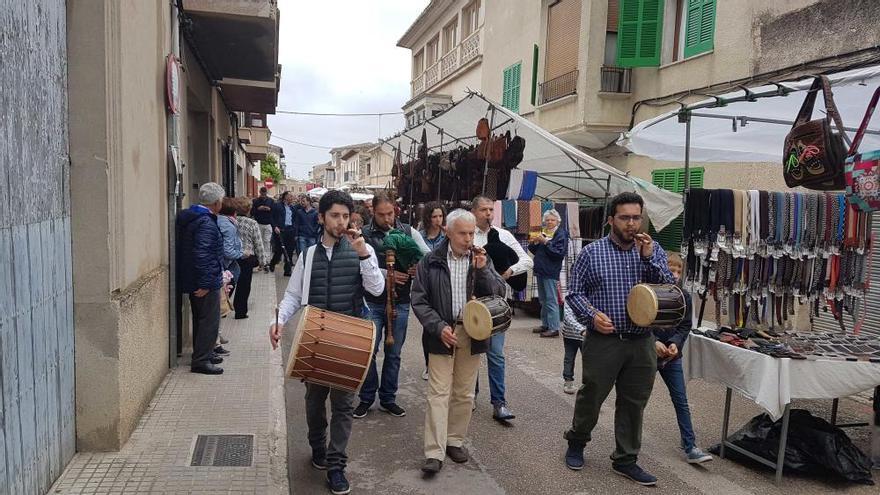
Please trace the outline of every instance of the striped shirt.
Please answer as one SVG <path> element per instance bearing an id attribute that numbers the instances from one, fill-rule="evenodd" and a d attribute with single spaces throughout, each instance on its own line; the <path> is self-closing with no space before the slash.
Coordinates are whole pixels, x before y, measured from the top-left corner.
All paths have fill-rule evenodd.
<path id="1" fill-rule="evenodd" d="M 237 226 L 242 245 L 243 257 L 255 255 L 260 265 L 265 265 L 269 263 L 269 257 L 262 241 L 262 236 L 259 228 L 259 224 L 253 219 L 249 217 L 238 217 Z"/>
<path id="2" fill-rule="evenodd" d="M 627 315 L 626 302 L 630 290 L 638 283 L 673 283 L 673 278 L 668 268 L 666 252 L 655 241 L 652 258 L 643 259 L 636 245 L 626 250 L 621 248 L 607 236 L 583 248 L 571 271 L 566 302 L 574 312 L 578 320 L 589 330 L 593 330 L 593 319 L 597 312 L 602 312 L 611 319 L 617 334 L 639 334 L 651 332 L 647 329 L 635 326 Z"/>
<path id="3" fill-rule="evenodd" d="M 448 249 L 447 258 L 450 273 L 452 296 L 452 313 L 458 321 L 461 317 L 461 311 L 466 302 L 467 296 L 467 276 L 470 265 L 470 255 L 468 254 L 460 257 L 455 255 L 450 245 Z"/>

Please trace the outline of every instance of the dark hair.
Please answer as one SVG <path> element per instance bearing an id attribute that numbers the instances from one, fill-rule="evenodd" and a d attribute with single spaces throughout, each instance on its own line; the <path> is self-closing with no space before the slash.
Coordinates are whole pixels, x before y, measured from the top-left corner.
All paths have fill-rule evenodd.
<path id="1" fill-rule="evenodd" d="M 333 205 L 338 204 L 345 206 L 349 211 L 349 213 L 354 209 L 352 197 L 347 193 L 339 190 L 330 190 L 320 198 L 318 211 L 321 215 L 325 214 Z"/>
<path id="2" fill-rule="evenodd" d="M 617 212 L 617 208 L 619 205 L 630 204 L 638 204 L 641 210 L 644 210 L 644 201 L 641 196 L 633 192 L 621 192 L 612 199 L 608 211 L 608 216 L 615 216 Z"/>
<path id="3" fill-rule="evenodd" d="M 471 207 L 472 209 L 477 207 L 480 202 L 487 202 L 491 204 L 494 204 L 494 200 L 493 200 L 486 196 L 482 195 L 478 195 L 473 198 L 473 199 L 471 203 Z"/>
<path id="4" fill-rule="evenodd" d="M 237 214 L 237 204 L 235 198 L 228 197 L 224 197 L 222 201 L 222 206 L 219 214 L 229 216 Z"/>
<path id="5" fill-rule="evenodd" d="M 261 187 L 259 191 L 261 193 L 259 194 L 264 194 L 268 192 L 268 189 L 265 187 Z"/>
<path id="6" fill-rule="evenodd" d="M 431 223 L 431 218 L 433 215 L 434 210 L 441 210 L 443 217 L 443 221 L 441 225 L 445 225 L 446 221 L 446 211 L 444 207 L 438 202 L 429 202 L 424 208 L 422 214 L 422 228 L 426 230 Z"/>
<path id="7" fill-rule="evenodd" d="M 365 224 L 370 223 L 371 217 L 369 211 L 365 206 L 361 205 L 356 205 L 351 213 L 356 213 L 361 216 Z"/>
<path id="8" fill-rule="evenodd" d="M 281 195 L 279 199 L 280 201 L 284 201 L 290 193 L 289 191 L 284 191 Z"/>
<path id="9" fill-rule="evenodd" d="M 247 197 L 242 196 L 234 198 L 234 202 L 237 212 L 238 216 L 248 216 L 251 210 L 252 206 L 252 200 Z"/>
<path id="10" fill-rule="evenodd" d="M 372 200 L 372 205 L 373 209 L 377 208 L 379 204 L 386 202 L 395 205 L 395 203 L 386 192 L 377 192 L 374 196 Z"/>

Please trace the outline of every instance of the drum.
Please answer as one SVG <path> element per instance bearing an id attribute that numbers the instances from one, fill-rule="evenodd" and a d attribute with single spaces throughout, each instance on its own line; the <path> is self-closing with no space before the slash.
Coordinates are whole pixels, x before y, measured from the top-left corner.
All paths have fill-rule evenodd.
<path id="1" fill-rule="evenodd" d="M 463 308 L 462 319 L 465 330 L 470 338 L 476 340 L 484 340 L 495 334 L 506 331 L 511 324 L 512 312 L 506 300 L 501 296 L 488 296 L 467 302 Z"/>
<path id="2" fill-rule="evenodd" d="M 634 324 L 640 327 L 654 327 L 667 328 L 677 326 L 686 316 L 686 301 L 682 289 L 675 285 L 663 284 L 638 284 L 630 291 L 627 301 L 627 311 Z"/>
<path id="3" fill-rule="evenodd" d="M 308 306 L 299 312 L 298 319 L 295 323 L 296 333 L 287 366 L 287 375 L 292 378 L 300 378 L 304 381 L 350 392 L 356 392 L 364 382 L 371 360 L 376 337 L 375 326 L 372 321 L 323 310 L 312 306 Z"/>

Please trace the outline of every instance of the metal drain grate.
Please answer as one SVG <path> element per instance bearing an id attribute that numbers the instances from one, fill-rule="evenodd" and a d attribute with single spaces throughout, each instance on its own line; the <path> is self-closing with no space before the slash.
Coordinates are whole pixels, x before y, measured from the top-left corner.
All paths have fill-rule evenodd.
<path id="1" fill-rule="evenodd" d="M 253 455 L 253 435 L 199 435 L 193 452 L 191 466 L 236 467 L 248 467 L 252 465 Z"/>

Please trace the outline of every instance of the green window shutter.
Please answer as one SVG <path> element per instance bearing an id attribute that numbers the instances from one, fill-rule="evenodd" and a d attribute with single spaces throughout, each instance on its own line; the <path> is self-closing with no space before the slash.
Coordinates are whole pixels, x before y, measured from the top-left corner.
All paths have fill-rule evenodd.
<path id="1" fill-rule="evenodd" d="M 716 0 L 688 0 L 687 17 L 685 31 L 685 36 L 684 57 L 687 58 L 704 52 L 711 51 L 714 47 L 714 34 L 716 11 Z"/>
<path id="2" fill-rule="evenodd" d="M 663 11 L 664 0 L 620 0 L 619 7 L 619 12 L 617 46 L 617 65 L 621 67 L 644 67 L 660 65 Z"/>
<path id="3" fill-rule="evenodd" d="M 680 252 L 682 240 L 683 215 L 680 215 L 665 228 L 658 232 L 651 226 L 649 230 L 652 237 L 667 251 Z M 684 168 L 677 169 L 660 169 L 652 171 L 652 183 L 657 186 L 681 194 L 684 190 Z M 704 167 L 690 168 L 690 188 L 703 188 Z"/>
<path id="4" fill-rule="evenodd" d="M 522 64 L 520 62 L 511 66 L 504 70 L 503 77 L 502 106 L 516 113 L 519 113 L 520 97 L 520 88 Z"/>

